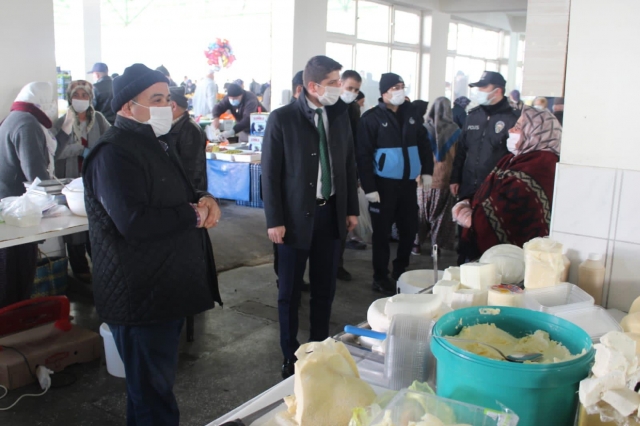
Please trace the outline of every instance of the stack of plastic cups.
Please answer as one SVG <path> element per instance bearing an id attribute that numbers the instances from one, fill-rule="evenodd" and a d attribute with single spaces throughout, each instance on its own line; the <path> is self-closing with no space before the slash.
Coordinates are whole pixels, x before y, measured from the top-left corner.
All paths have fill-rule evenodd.
<path id="1" fill-rule="evenodd" d="M 397 390 L 409 387 L 415 380 L 434 383 L 434 359 L 431 353 L 430 344 L 431 332 L 434 322 L 430 319 L 406 315 L 397 315 L 393 317 L 387 337 L 387 345 L 384 369 L 385 377 L 388 381 L 390 389 Z"/>

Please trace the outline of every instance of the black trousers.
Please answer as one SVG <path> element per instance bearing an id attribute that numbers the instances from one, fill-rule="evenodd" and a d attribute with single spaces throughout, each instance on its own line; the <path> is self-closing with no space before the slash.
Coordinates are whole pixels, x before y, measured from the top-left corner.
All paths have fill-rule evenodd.
<path id="1" fill-rule="evenodd" d="M 389 240 L 391 233 L 392 224 L 396 223 L 399 235 L 399 241 L 395 261 L 394 259 L 392 277 L 396 279 L 405 271 L 409 264 L 413 244 L 418 227 L 417 183 L 413 180 L 399 180 L 380 178 L 376 178 L 376 184 L 381 203 L 369 203 L 369 210 L 371 217 L 373 232 L 372 236 L 374 280 L 379 281 L 388 277 L 389 271 L 388 267 L 390 258 L 390 251 Z"/>
<path id="2" fill-rule="evenodd" d="M 298 308 L 302 283 L 307 261 L 309 259 L 310 297 L 310 332 L 309 341 L 322 341 L 329 337 L 329 325 L 332 303 L 335 295 L 338 258 L 340 254 L 340 242 L 337 222 L 335 202 L 332 198 L 326 205 L 316 207 L 314 221 L 313 235 L 311 245 L 308 250 L 299 249 L 286 244 L 277 244 L 278 256 L 278 268 L 279 286 L 278 303 L 280 330 L 280 343 L 283 354 L 286 359 L 294 359 L 294 355 L 300 345 L 297 338 L 299 325 Z"/>

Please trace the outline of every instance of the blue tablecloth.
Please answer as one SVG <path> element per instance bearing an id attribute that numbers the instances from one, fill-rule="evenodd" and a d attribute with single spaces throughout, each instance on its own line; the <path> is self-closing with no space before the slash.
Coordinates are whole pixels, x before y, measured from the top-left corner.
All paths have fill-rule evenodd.
<path id="1" fill-rule="evenodd" d="M 250 163 L 238 163 L 207 159 L 207 166 L 208 191 L 217 198 L 244 201 L 250 201 Z"/>

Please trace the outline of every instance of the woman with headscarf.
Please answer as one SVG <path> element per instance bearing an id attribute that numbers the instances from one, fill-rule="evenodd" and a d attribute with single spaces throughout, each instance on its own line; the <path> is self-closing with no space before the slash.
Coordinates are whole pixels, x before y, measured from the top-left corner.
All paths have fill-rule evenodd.
<path id="1" fill-rule="evenodd" d="M 56 141 L 49 131 L 52 125 L 51 120 L 47 114 L 52 112 L 54 105 L 53 88 L 49 82 L 33 82 L 23 87 L 11 107 L 11 112 L 0 125 L 0 199 L 12 196 L 19 196 L 25 193 L 24 183 L 35 179 L 48 180 L 52 176 L 54 163 L 53 158 L 56 148 Z M 13 303 L 30 298 L 35 273 L 37 257 L 37 243 L 29 243 L 0 250 L 0 308 Z"/>
<path id="2" fill-rule="evenodd" d="M 419 254 L 421 250 L 421 244 L 430 236 L 430 241 L 432 246 L 437 244 L 440 249 L 454 250 L 455 226 L 451 216 L 451 209 L 455 200 L 449 189 L 450 181 L 457 142 L 461 134 L 461 130 L 453 121 L 451 104 L 449 99 L 445 97 L 440 97 L 435 100 L 425 117 L 425 125 L 434 158 L 434 169 L 430 188 L 425 188 L 419 181 L 418 193 L 419 215 L 419 232 L 414 243 L 413 253 Z"/>
<path id="3" fill-rule="evenodd" d="M 462 241 L 467 260 L 476 259 L 491 247 L 501 244 L 512 244 L 521 247 L 531 239 L 549 235 L 552 202 L 556 165 L 559 160 L 562 127 L 549 110 L 539 110 L 525 106 L 517 123 L 509 132 L 507 147 L 511 153 L 502 158 L 472 199 L 462 201 L 455 206 L 452 213 L 455 220 L 464 228 Z"/>
<path id="4" fill-rule="evenodd" d="M 471 101 L 470 99 L 464 96 L 460 96 L 454 101 L 454 105 L 452 111 L 453 121 L 460 129 L 464 129 L 465 124 L 467 116 L 467 112 L 466 110 Z"/>
<path id="5" fill-rule="evenodd" d="M 110 126 L 105 117 L 92 106 L 93 98 L 93 89 L 92 84 L 84 80 L 71 81 L 66 93 L 66 98 L 69 104 L 68 112 L 58 119 L 53 126 L 53 131 L 56 135 L 58 146 L 55 157 L 55 170 L 57 178 L 78 178 L 81 174 L 83 160 Z M 70 264 L 75 277 L 84 282 L 90 282 L 91 278 L 90 270 L 86 255 L 90 250 L 88 243 L 88 232 L 65 237 Z"/>
<path id="6" fill-rule="evenodd" d="M 514 110 L 520 111 L 524 108 L 524 103 L 521 99 L 521 93 L 517 90 L 512 90 L 509 95 L 509 102 L 511 106 Z"/>

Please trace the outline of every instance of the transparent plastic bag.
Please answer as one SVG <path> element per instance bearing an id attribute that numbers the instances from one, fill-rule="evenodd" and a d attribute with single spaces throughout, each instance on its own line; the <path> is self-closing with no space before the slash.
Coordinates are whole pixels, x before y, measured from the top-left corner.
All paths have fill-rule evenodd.
<path id="1" fill-rule="evenodd" d="M 559 285 L 561 275 L 564 269 L 564 263 L 562 255 L 563 248 L 562 244 L 549 238 L 545 237 L 543 238 L 536 238 L 524 244 L 525 273 L 524 280 L 524 284 L 525 288 L 538 288 Z"/>
<path id="2" fill-rule="evenodd" d="M 26 227 L 37 226 L 40 224 L 42 217 L 42 212 L 41 207 L 36 204 L 27 194 L 25 194 L 10 202 L 3 211 L 3 218 L 8 225 L 19 227 Z"/>
<path id="3" fill-rule="evenodd" d="M 358 188 L 358 194 L 359 208 L 360 214 L 358 218 L 358 223 L 353 231 L 354 235 L 360 238 L 363 242 L 367 243 L 371 243 L 372 233 L 372 224 L 370 214 L 368 209 L 369 207 L 369 203 L 366 198 L 364 192 L 362 188 Z"/>

